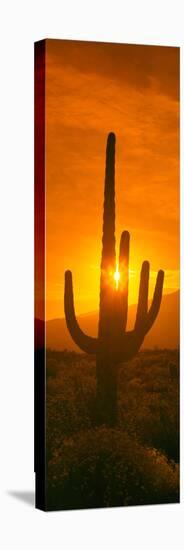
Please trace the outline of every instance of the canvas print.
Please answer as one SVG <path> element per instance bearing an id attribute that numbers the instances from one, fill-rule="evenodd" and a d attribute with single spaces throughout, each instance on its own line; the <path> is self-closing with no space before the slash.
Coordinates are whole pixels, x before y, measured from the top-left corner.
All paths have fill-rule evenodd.
<path id="1" fill-rule="evenodd" d="M 158 46 L 134 45 L 48 39 L 35 44 L 35 459 L 37 507 L 47 510 L 59 510 L 172 503 L 179 502 L 179 48 Z"/>

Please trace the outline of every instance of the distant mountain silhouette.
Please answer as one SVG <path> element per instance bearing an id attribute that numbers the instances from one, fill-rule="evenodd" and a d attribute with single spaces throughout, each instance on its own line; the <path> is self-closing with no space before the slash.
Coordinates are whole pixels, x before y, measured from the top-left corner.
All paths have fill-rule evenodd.
<path id="1" fill-rule="evenodd" d="M 163 295 L 162 302 L 159 314 L 152 328 L 145 338 L 142 348 L 152 348 L 156 346 L 160 348 L 177 348 L 179 345 L 179 291 L 169 294 Z M 61 350 L 66 349 L 71 350 L 80 351 L 71 338 L 66 326 L 66 322 L 64 318 L 59 319 L 54 319 L 46 322 L 46 330 L 47 348 L 55 350 Z M 84 314 L 78 316 L 81 328 L 88 334 L 91 336 L 97 336 L 98 320 L 98 312 L 92 312 Z M 129 310 L 128 327 L 129 329 L 133 328 L 137 307 L 137 305 L 130 305 Z M 40 341 L 39 335 L 42 329 L 43 321 L 36 320 L 37 332 L 37 342 Z"/>

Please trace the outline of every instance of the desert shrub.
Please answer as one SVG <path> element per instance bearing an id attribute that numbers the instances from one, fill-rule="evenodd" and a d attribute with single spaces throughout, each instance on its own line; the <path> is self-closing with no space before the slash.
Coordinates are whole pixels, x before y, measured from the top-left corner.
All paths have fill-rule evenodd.
<path id="1" fill-rule="evenodd" d="M 154 353 L 149 357 L 149 353 L 139 354 L 139 362 L 133 361 L 122 367 L 119 378 L 118 394 L 119 398 L 119 425 L 131 435 L 147 446 L 155 447 L 169 457 L 177 462 L 179 461 L 179 395 L 178 376 L 173 382 L 169 375 L 168 367 L 171 357 L 177 366 L 177 373 L 179 374 L 177 361 L 178 357 L 177 351 L 168 351 L 164 353 L 155 352 L 155 361 L 153 362 Z"/>
<path id="2" fill-rule="evenodd" d="M 175 362 L 171 361 L 170 361 L 168 365 L 169 375 L 172 380 L 178 380 L 178 366 Z"/>
<path id="3" fill-rule="evenodd" d="M 49 378 L 56 378 L 58 376 L 59 370 L 59 365 L 56 359 L 55 358 L 51 358 L 47 360 L 46 369 L 47 380 Z"/>
<path id="4" fill-rule="evenodd" d="M 96 384 L 94 373 L 94 369 L 91 373 L 91 367 L 88 368 L 87 359 L 85 363 L 79 361 L 74 365 L 66 365 L 62 362 L 58 362 L 57 377 L 49 377 L 47 380 L 47 393 L 46 402 L 47 406 L 46 410 L 47 420 L 47 456 L 51 456 L 52 452 L 62 441 L 64 437 L 69 436 L 83 429 L 87 429 L 94 424 L 95 406 Z"/>
<path id="5" fill-rule="evenodd" d="M 144 447 L 130 437 L 125 431 L 102 427 L 80 432 L 73 437 L 65 438 L 60 446 L 53 453 L 48 463 L 47 509 L 68 509 L 98 507 L 134 505 L 178 502 L 179 497 L 178 476 L 178 467 L 169 461 L 160 453 L 154 449 L 149 449 Z"/>

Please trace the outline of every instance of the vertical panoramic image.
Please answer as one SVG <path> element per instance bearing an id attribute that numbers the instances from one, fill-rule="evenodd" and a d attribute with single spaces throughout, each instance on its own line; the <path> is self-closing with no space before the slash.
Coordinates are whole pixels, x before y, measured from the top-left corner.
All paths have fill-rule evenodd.
<path id="1" fill-rule="evenodd" d="M 48 510 L 87 508 L 172 503 L 179 500 L 179 47 L 144 46 L 59 40 L 46 40 L 45 71 L 45 320 L 39 315 L 38 324 L 45 321 L 46 347 L 46 505 Z"/>

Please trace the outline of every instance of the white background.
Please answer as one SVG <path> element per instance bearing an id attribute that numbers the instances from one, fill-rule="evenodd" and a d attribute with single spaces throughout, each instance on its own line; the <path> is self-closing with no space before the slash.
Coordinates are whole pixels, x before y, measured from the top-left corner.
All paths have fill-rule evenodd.
<path id="1" fill-rule="evenodd" d="M 1 138 L 0 151 L 0 277 L 0 329 L 1 345 L 0 362 L 1 366 L 0 385 L 0 498 L 1 513 L 0 542 L 3 550 L 16 547 L 21 549 L 54 548 L 89 550 L 96 549 L 148 549 L 163 548 L 180 550 L 183 546 L 184 504 L 184 443 L 184 424 L 181 413 L 182 448 L 181 453 L 181 495 L 182 503 L 178 505 L 70 512 L 44 513 L 34 509 L 33 440 L 33 77 L 34 73 L 33 58 L 33 42 L 46 37 L 182 46 L 184 39 L 184 17 L 182 13 L 182 1 L 131 0 L 121 1 L 96 0 L 34 1 L 7 0 L 1 3 L 0 32 L 0 129 Z M 181 409 L 184 414 L 183 354 L 182 350 Z M 183 141 L 182 137 L 181 156 L 183 151 Z M 183 56 L 182 52 L 182 71 L 183 75 Z"/>

